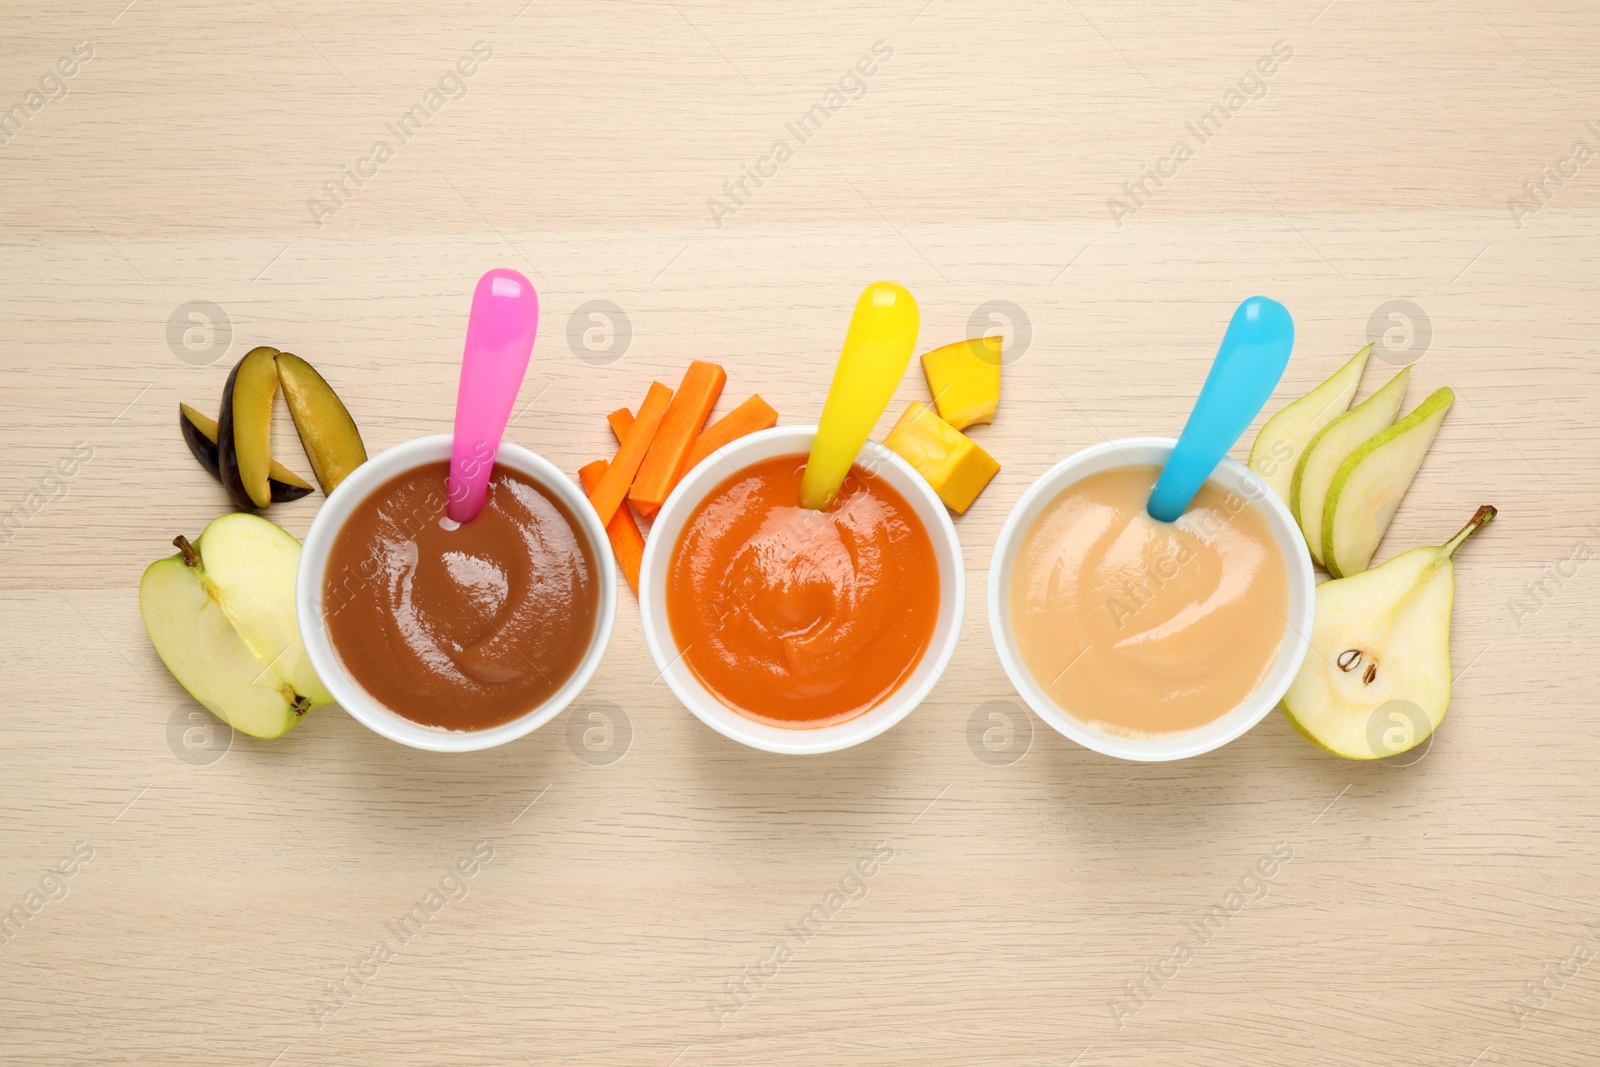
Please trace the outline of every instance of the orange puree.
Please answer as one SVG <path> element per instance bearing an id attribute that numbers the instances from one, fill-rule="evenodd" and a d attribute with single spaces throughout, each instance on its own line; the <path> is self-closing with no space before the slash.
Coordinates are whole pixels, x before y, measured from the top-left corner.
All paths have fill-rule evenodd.
<path id="1" fill-rule="evenodd" d="M 805 455 L 791 455 L 755 463 L 722 482 L 689 518 L 670 559 L 666 593 L 668 621 L 684 660 L 702 684 L 723 703 L 754 720 L 781 727 L 814 728 L 849 720 L 881 702 L 911 674 L 931 642 L 940 594 L 937 565 L 929 535 L 908 502 L 882 480 L 853 467 L 833 505 L 824 511 L 806 510 L 798 502 Z"/>

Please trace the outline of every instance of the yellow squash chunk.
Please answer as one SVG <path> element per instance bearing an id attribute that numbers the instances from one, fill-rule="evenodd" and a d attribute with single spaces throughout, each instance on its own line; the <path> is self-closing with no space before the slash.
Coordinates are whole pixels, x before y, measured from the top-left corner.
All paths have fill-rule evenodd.
<path id="1" fill-rule="evenodd" d="M 958 513 L 963 513 L 998 471 L 1001 466 L 980 447 L 920 402 L 913 402 L 892 429 L 884 444 L 903 458 L 926 479 L 944 503 Z"/>
<path id="2" fill-rule="evenodd" d="M 933 350 L 921 356 L 921 364 L 939 416 L 958 432 L 976 423 L 992 423 L 1000 395 L 1001 341 L 996 335 L 962 341 Z"/>

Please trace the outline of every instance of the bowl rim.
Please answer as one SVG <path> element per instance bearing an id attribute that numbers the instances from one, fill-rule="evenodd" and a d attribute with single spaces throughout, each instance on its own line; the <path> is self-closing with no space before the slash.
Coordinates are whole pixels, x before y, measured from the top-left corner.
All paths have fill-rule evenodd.
<path id="1" fill-rule="evenodd" d="M 316 673 L 342 709 L 377 734 L 413 748 L 438 752 L 478 751 L 509 743 L 548 723 L 575 699 L 595 674 L 608 646 L 615 618 L 617 597 L 615 563 L 609 541 L 587 496 L 556 466 L 525 447 L 503 439 L 495 459 L 527 475 L 561 499 L 573 515 L 591 547 L 599 574 L 599 598 L 593 635 L 583 660 L 563 685 L 545 701 L 514 720 L 480 731 L 450 731 L 414 722 L 376 700 L 344 668 L 321 621 L 321 587 L 334 539 L 357 505 L 394 477 L 421 464 L 450 459 L 453 436 L 441 433 L 404 442 L 368 459 L 335 488 L 319 509 L 304 540 L 296 582 L 296 612 L 300 633 Z"/>
<path id="2" fill-rule="evenodd" d="M 1196 757 L 1232 742 L 1261 722 L 1282 699 L 1307 654 L 1315 609 L 1315 577 L 1301 531 L 1282 500 L 1260 478 L 1236 460 L 1225 456 L 1207 480 L 1238 494 L 1261 510 L 1284 557 L 1290 596 L 1283 643 L 1265 679 L 1243 702 L 1213 721 L 1190 730 L 1148 739 L 1123 737 L 1097 729 L 1065 711 L 1037 683 L 1016 649 L 1009 611 L 1010 578 L 1023 539 L 1042 509 L 1073 484 L 1104 469 L 1150 462 L 1159 464 L 1177 443 L 1173 437 L 1139 436 L 1108 440 L 1080 450 L 1054 464 L 1034 481 L 1011 508 L 995 544 L 988 577 L 988 613 L 992 640 L 1007 675 L 1020 696 L 1040 719 L 1064 736 L 1092 751 L 1130 761 L 1159 762 Z"/>
<path id="3" fill-rule="evenodd" d="M 723 736 L 760 751 L 790 755 L 811 755 L 837 751 L 864 743 L 897 725 L 926 698 L 946 671 L 959 642 L 966 602 L 966 574 L 959 538 L 946 507 L 926 481 L 905 460 L 877 442 L 865 442 L 856 464 L 881 476 L 913 507 L 933 542 L 940 578 L 940 608 L 932 642 L 911 677 L 875 707 L 845 722 L 817 728 L 782 728 L 754 721 L 717 700 L 682 662 L 665 613 L 665 585 L 672 551 L 689 516 L 718 485 L 748 464 L 783 455 L 807 453 L 816 434 L 816 425 L 774 427 L 743 436 L 711 454 L 682 478 L 656 515 L 641 564 L 640 612 L 647 645 L 658 672 L 678 699 L 701 722 Z"/>

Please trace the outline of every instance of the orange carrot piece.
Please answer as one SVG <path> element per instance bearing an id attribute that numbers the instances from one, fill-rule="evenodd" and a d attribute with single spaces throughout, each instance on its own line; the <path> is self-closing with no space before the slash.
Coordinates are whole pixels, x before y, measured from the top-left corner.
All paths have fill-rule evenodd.
<path id="1" fill-rule="evenodd" d="M 626 580 L 637 597 L 639 590 L 639 578 L 645 540 L 630 509 L 623 503 L 605 528 L 614 553 Z M 581 483 L 586 492 L 592 492 L 601 480 L 609 465 L 607 460 L 597 460 L 579 469 Z"/>
<path id="2" fill-rule="evenodd" d="M 688 454 L 685 472 L 693 468 L 719 448 L 745 435 L 775 426 L 778 416 L 777 412 L 758 395 L 753 395 L 703 431 Z"/>
<path id="3" fill-rule="evenodd" d="M 631 487 L 627 498 L 645 515 L 650 515 L 661 506 L 681 476 L 694 441 L 699 436 L 726 381 L 726 373 L 722 367 L 714 363 L 696 360 L 691 362 Z"/>
<path id="4" fill-rule="evenodd" d="M 607 416 L 608 423 L 620 445 L 634 421 L 634 416 L 630 409 L 625 407 L 616 410 Z"/>
<path id="5" fill-rule="evenodd" d="M 629 429 L 607 469 L 589 495 L 590 501 L 603 525 L 608 524 L 629 491 L 653 439 L 660 428 L 672 398 L 672 390 L 658 382 L 653 382 L 633 424 Z"/>

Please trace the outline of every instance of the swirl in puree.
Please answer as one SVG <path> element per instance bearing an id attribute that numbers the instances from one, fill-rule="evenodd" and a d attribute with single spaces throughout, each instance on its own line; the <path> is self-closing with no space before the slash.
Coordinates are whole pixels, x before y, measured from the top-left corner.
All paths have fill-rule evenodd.
<path id="1" fill-rule="evenodd" d="M 394 478 L 360 503 L 335 538 L 324 583 L 324 614 L 334 648 L 350 674 L 378 701 L 412 721 L 447 730 L 480 730 L 514 720 L 544 702 L 572 676 L 588 652 L 599 612 L 599 580 L 594 553 L 566 505 L 526 475 L 503 464 L 495 466 L 482 512 L 469 523 L 458 525 L 446 520 L 446 462 L 423 464 Z"/>
<path id="2" fill-rule="evenodd" d="M 720 484 L 689 518 L 671 556 L 666 591 L 667 616 L 675 641 L 692 673 L 723 703 L 756 721 L 791 728 L 814 728 L 848 720 L 881 702 L 910 675 L 930 644 L 938 612 L 939 576 L 931 539 L 909 503 L 882 480 L 853 467 L 833 505 L 822 511 L 801 508 L 799 492 L 806 456 L 796 454 L 751 464 Z"/>
<path id="3" fill-rule="evenodd" d="M 1159 470 L 1130 465 L 1093 474 L 1072 485 L 1044 509 L 1024 538 L 1010 578 L 1010 613 L 1017 645 L 1029 673 L 1064 711 L 1097 728 L 1122 736 L 1151 737 L 1197 728 L 1228 713 L 1261 684 L 1277 656 L 1287 626 L 1288 576 L 1284 559 L 1262 514 L 1245 499 L 1207 482 L 1178 522 L 1167 524 L 1150 517 L 1145 506 Z"/>

